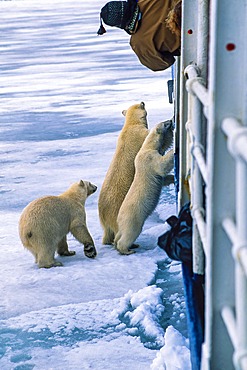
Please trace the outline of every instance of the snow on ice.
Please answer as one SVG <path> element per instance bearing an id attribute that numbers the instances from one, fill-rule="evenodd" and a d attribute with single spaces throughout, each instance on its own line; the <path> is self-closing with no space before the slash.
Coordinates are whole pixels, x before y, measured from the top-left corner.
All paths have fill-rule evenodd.
<path id="1" fill-rule="evenodd" d="M 96 34 L 99 26 L 99 11 L 106 1 L 57 0 L 49 1 L 45 0 L 0 1 L 2 20 L 0 26 L 1 75 L 0 148 L 1 161 L 0 180 L 0 227 L 1 249 L 0 274 L 0 368 L 5 370 L 52 369 L 165 370 L 190 370 L 190 364 L 186 324 L 186 313 L 180 264 L 169 260 L 164 251 L 157 247 L 157 237 L 168 229 L 164 219 L 176 213 L 174 185 L 164 189 L 159 203 L 155 211 L 146 222 L 138 241 L 141 246 L 134 255 L 122 256 L 112 247 L 102 245 L 102 229 L 99 222 L 97 206 L 98 194 L 115 149 L 116 141 L 124 121 L 121 111 L 136 103 L 145 101 L 150 127 L 172 116 L 174 108 L 168 103 L 167 90 L 167 80 L 171 78 L 171 70 L 154 73 L 141 65 L 129 46 L 129 36 L 123 31 L 107 27 L 107 33 L 99 38 Z M 85 258 L 82 246 L 70 235 L 68 239 L 69 247 L 77 252 L 73 257 L 57 257 L 65 266 L 48 269 L 38 269 L 30 252 L 24 249 L 18 235 L 18 223 L 22 210 L 29 202 L 43 195 L 57 195 L 66 190 L 70 184 L 81 179 L 90 181 L 98 186 L 97 192 L 89 197 L 86 203 L 87 224 L 99 254 L 95 260 Z"/>

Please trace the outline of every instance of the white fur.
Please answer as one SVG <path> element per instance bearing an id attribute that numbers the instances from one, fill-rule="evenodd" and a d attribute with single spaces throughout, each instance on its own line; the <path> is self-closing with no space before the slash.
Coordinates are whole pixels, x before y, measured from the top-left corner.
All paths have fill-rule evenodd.
<path id="1" fill-rule="evenodd" d="M 62 262 L 56 262 L 54 258 L 55 251 L 57 250 L 58 254 L 67 256 L 74 255 L 75 251 L 69 251 L 66 236 L 70 231 L 78 241 L 84 244 L 84 252 L 87 257 L 94 258 L 97 254 L 93 240 L 86 226 L 86 215 L 84 206 L 87 197 L 96 191 L 97 187 L 89 182 L 81 180 L 73 184 L 65 192 L 58 196 L 47 196 L 39 198 L 30 203 L 23 211 L 19 223 L 19 234 L 23 244 L 35 257 L 35 262 L 38 263 L 39 268 L 44 267 L 48 268 L 54 266 L 62 266 Z"/>
<path id="2" fill-rule="evenodd" d="M 135 159 L 135 168 L 136 170 L 134 180 L 120 208 L 117 220 L 118 224 L 118 232 L 115 238 L 115 246 L 121 254 L 129 254 L 134 253 L 133 249 L 129 249 L 141 232 L 144 223 L 147 218 L 155 209 L 159 199 L 162 187 L 168 174 L 173 169 L 173 150 L 170 150 L 166 155 L 162 155 L 172 144 L 173 137 L 171 120 L 157 124 L 149 133 Z"/>
<path id="3" fill-rule="evenodd" d="M 149 132 L 146 119 L 147 113 L 145 109 L 145 105 L 143 102 L 132 106 L 127 110 L 122 112 L 125 116 L 125 123 L 118 138 L 116 149 L 101 189 L 98 202 L 99 216 L 101 224 L 104 230 L 103 240 L 102 244 L 113 244 L 115 235 L 117 231 L 117 218 L 120 207 L 130 187 L 133 180 L 135 171 L 134 162 L 136 156 Z"/>

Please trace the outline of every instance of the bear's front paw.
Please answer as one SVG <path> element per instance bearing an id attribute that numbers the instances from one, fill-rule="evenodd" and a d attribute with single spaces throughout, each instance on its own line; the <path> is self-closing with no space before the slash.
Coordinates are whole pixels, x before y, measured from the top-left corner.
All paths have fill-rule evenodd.
<path id="1" fill-rule="evenodd" d="M 86 257 L 91 258 L 95 258 L 97 256 L 97 252 L 95 246 L 90 244 L 86 245 L 84 247 L 84 253 Z"/>

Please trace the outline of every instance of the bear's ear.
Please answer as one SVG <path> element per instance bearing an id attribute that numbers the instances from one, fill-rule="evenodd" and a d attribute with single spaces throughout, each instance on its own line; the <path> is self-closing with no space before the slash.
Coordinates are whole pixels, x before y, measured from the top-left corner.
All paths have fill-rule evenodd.
<path id="1" fill-rule="evenodd" d="M 83 181 L 84 180 L 80 180 L 79 185 L 83 187 L 85 187 L 85 185 Z"/>
<path id="2" fill-rule="evenodd" d="M 125 117 L 126 116 L 127 110 L 123 110 L 122 113 Z"/>

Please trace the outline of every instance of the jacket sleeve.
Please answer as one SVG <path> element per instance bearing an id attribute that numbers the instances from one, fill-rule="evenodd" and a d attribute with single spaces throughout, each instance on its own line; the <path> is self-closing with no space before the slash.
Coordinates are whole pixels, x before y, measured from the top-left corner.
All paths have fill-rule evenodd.
<path id="1" fill-rule="evenodd" d="M 172 6 L 172 0 L 138 0 L 138 4 L 141 12 L 141 20 L 136 33 L 131 36 L 130 45 L 142 64 L 150 69 L 154 71 L 159 71 L 164 70 L 171 66 L 175 62 L 174 55 L 179 55 L 175 53 L 180 47 L 180 37 L 172 33 L 165 23 L 169 12 Z"/>
<path id="2" fill-rule="evenodd" d="M 152 50 L 148 48 L 144 43 L 144 45 L 140 42 L 135 42 L 135 35 L 133 35 L 130 40 L 130 45 L 141 63 L 142 64 L 153 71 L 159 71 L 164 70 L 171 66 L 175 61 L 175 59 L 172 54 L 168 51 L 161 53 L 158 51 L 153 47 Z"/>

